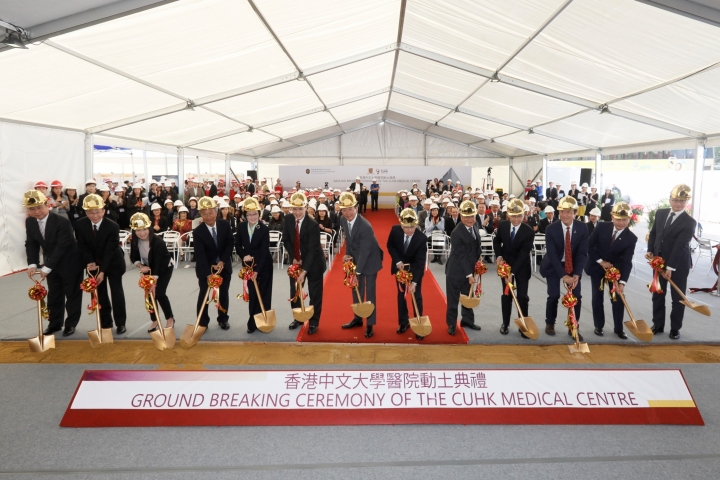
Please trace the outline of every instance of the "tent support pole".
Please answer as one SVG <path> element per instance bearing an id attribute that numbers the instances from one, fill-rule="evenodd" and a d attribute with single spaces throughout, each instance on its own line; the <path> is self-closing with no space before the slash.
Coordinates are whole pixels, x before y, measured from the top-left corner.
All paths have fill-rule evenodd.
<path id="1" fill-rule="evenodd" d="M 705 148 L 706 138 L 700 138 L 696 140 L 696 150 L 695 161 L 692 190 L 691 216 L 699 223 L 701 211 L 701 204 L 705 157 Z"/>
<path id="2" fill-rule="evenodd" d="M 150 180 L 148 167 L 147 158 L 147 151 L 143 149 L 143 161 L 144 175 L 144 179 L 143 183 L 150 185 L 149 184 Z"/>
<path id="3" fill-rule="evenodd" d="M 542 170 L 541 177 L 543 189 L 546 188 L 548 175 L 548 159 L 547 155 L 543 155 L 542 160 Z"/>
<path id="4" fill-rule="evenodd" d="M 340 166 L 343 166 L 344 161 L 343 160 L 343 134 L 340 134 L 339 137 L 339 154 Z"/>
<path id="5" fill-rule="evenodd" d="M 603 187 L 602 159 L 602 149 L 596 150 L 595 173 L 595 184 L 597 188 L 596 192 L 604 192 Z"/>
<path id="6" fill-rule="evenodd" d="M 514 172 L 513 165 L 513 157 L 508 157 L 509 175 L 508 182 L 508 187 L 507 191 L 508 195 L 511 193 L 512 187 L 511 189 L 512 181 L 512 176 Z"/>
<path id="7" fill-rule="evenodd" d="M 230 184 L 231 172 L 230 174 L 231 166 L 230 158 L 229 154 L 225 154 L 225 175 L 226 189 L 228 189 Z"/>
<path id="8" fill-rule="evenodd" d="M 427 134 L 423 133 L 424 160 L 424 165 L 428 167 L 428 156 L 427 152 L 428 146 Z"/>
<path id="9" fill-rule="evenodd" d="M 85 134 L 84 152 L 85 178 L 94 178 L 94 146 L 93 135 L 89 133 Z"/>
<path id="10" fill-rule="evenodd" d="M 184 149 L 178 146 L 177 153 L 177 161 L 178 183 L 177 183 L 179 190 L 179 198 L 184 198 L 185 177 L 184 166 Z"/>

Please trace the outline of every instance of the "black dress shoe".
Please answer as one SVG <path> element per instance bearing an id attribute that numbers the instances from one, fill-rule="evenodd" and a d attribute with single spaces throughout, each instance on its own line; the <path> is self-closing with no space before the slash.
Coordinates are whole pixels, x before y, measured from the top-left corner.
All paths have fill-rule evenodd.
<path id="1" fill-rule="evenodd" d="M 254 333 L 257 329 L 258 328 L 251 328 L 249 325 L 247 328 L 247 333 L 250 334 Z"/>
<path id="2" fill-rule="evenodd" d="M 148 333 L 153 333 L 151 332 L 157 331 L 158 327 L 156 325 L 156 327 L 148 329 Z"/>
<path id="3" fill-rule="evenodd" d="M 616 335 L 621 339 L 626 340 L 628 338 L 625 332 L 623 331 L 619 332 L 615 332 Z"/>
<path id="4" fill-rule="evenodd" d="M 362 319 L 354 319 L 350 322 L 342 325 L 342 329 L 346 329 L 358 327 L 362 327 L 363 323 Z"/>
<path id="5" fill-rule="evenodd" d="M 368 325 L 366 328 L 365 334 L 365 338 L 371 338 L 374 334 L 372 325 Z"/>
<path id="6" fill-rule="evenodd" d="M 405 332 L 409 327 L 409 324 L 402 324 L 396 331 L 397 334 L 401 334 Z"/>
<path id="7" fill-rule="evenodd" d="M 503 335 L 507 335 L 508 333 L 508 326 L 507 326 L 503 324 L 500 328 L 500 333 Z"/>
<path id="8" fill-rule="evenodd" d="M 300 326 L 302 326 L 302 323 L 297 321 L 298 320 L 292 320 L 294 321 L 290 323 L 288 327 L 291 330 L 293 330 L 299 327 Z"/>
<path id="9" fill-rule="evenodd" d="M 60 327 L 52 327 L 54 328 L 49 327 L 45 329 L 43 333 L 45 335 L 50 335 L 63 329 Z"/>
<path id="10" fill-rule="evenodd" d="M 66 327 L 63 332 L 63 336 L 69 336 L 74 334 L 75 332 L 75 328 L 73 327 Z"/>
<path id="11" fill-rule="evenodd" d="M 220 322 L 220 328 L 223 330 L 228 330 L 230 327 L 228 322 Z"/>
<path id="12" fill-rule="evenodd" d="M 522 338 L 526 339 L 530 339 L 529 337 L 525 335 L 522 331 L 518 329 L 518 331 L 520 334 Z"/>
<path id="13" fill-rule="evenodd" d="M 421 336 L 416 334 L 415 336 L 417 340 L 423 340 L 424 338 L 424 336 Z"/>
<path id="14" fill-rule="evenodd" d="M 552 336 L 556 335 L 555 334 L 554 324 L 546 324 L 545 331 L 546 334 Z"/>
<path id="15" fill-rule="evenodd" d="M 652 330 L 653 334 L 659 334 L 664 332 L 664 329 L 658 327 L 654 325 L 651 328 L 651 332 Z"/>
<path id="16" fill-rule="evenodd" d="M 603 336 L 604 334 L 602 328 L 596 328 L 595 327 L 594 332 L 597 336 Z"/>
<path id="17" fill-rule="evenodd" d="M 480 326 L 473 323 L 472 324 L 465 322 L 461 322 L 461 326 L 467 328 L 478 331 L 482 329 L 481 328 Z"/>
<path id="18" fill-rule="evenodd" d="M 118 334 L 123 334 L 127 331 L 125 326 L 124 325 L 122 326 L 118 326 L 116 330 Z"/>
<path id="19" fill-rule="evenodd" d="M 454 325 L 448 327 L 448 334 L 452 336 L 454 336 L 456 333 L 456 326 Z"/>
<path id="20" fill-rule="evenodd" d="M 678 330 L 673 330 L 671 329 L 669 334 L 669 338 L 675 340 L 676 340 L 680 338 L 680 334 Z"/>
<path id="21" fill-rule="evenodd" d="M 310 325 L 308 329 L 308 333 L 309 335 L 313 335 L 313 334 L 317 333 L 318 327 L 317 325 Z"/>

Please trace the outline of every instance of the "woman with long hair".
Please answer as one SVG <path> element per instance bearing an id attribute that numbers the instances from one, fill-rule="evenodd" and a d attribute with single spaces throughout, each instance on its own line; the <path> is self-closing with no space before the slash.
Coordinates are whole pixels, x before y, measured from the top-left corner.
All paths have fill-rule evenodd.
<path id="1" fill-rule="evenodd" d="M 275 204 L 271 209 L 271 213 L 270 218 L 268 222 L 268 226 L 271 231 L 282 231 L 284 226 L 284 215 L 281 209 Z"/>
<path id="2" fill-rule="evenodd" d="M 125 229 L 129 228 L 129 217 L 127 208 L 126 203 L 127 202 L 126 189 L 121 186 L 117 186 L 114 191 L 117 205 L 118 209 L 118 222 L 121 229 Z"/>
<path id="3" fill-rule="evenodd" d="M 320 204 L 316 214 L 315 219 L 319 225 L 320 231 L 332 235 L 333 233 L 333 223 L 331 218 L 330 218 L 328 209 L 325 204 Z"/>
<path id="4" fill-rule="evenodd" d="M 73 227 L 74 228 L 76 220 L 80 218 L 80 211 L 82 205 L 80 204 L 79 199 L 76 188 L 72 186 L 67 186 L 65 190 L 65 196 L 67 197 L 69 206 L 68 212 L 68 216 L 70 220 Z"/>
<path id="5" fill-rule="evenodd" d="M 104 204 L 105 212 L 104 218 L 111 220 L 116 223 L 118 223 L 118 209 L 117 204 L 114 200 L 110 199 L 110 190 L 106 183 L 101 183 L 97 189 L 99 194 L 103 200 Z"/>
<path id="6" fill-rule="evenodd" d="M 171 305 L 166 292 L 173 273 L 173 261 L 164 241 L 160 236 L 156 235 L 151 227 L 151 220 L 143 213 L 137 213 L 130 219 L 130 225 L 133 231 L 130 253 L 131 262 L 139 268 L 141 275 L 151 275 L 155 277 L 157 283 L 151 287 L 150 291 L 154 296 L 166 319 L 166 328 L 173 327 L 175 323 Z M 155 331 L 158 326 L 157 311 L 150 314 L 152 322 L 149 332 Z"/>
<path id="7" fill-rule="evenodd" d="M 194 220 L 196 216 L 198 216 L 199 212 L 198 207 L 198 202 L 197 198 L 193 197 L 191 197 L 188 202 L 187 217 L 190 220 Z"/>
<path id="8" fill-rule="evenodd" d="M 147 206 L 149 197 L 146 197 L 142 192 L 142 185 L 138 183 L 139 184 L 134 184 L 131 193 L 128 194 L 126 200 L 126 209 L 129 216 L 132 217 L 135 213 L 139 213 Z"/>
<path id="9" fill-rule="evenodd" d="M 151 224 L 151 228 L 155 234 L 159 234 L 168 230 L 169 225 L 168 223 L 167 216 L 162 213 L 162 208 L 159 204 L 155 203 L 150 207 L 152 216 L 150 218 Z"/>
<path id="10" fill-rule="evenodd" d="M 68 199 L 66 195 L 64 195 L 62 190 L 63 186 L 59 180 L 54 180 L 51 184 L 51 188 L 49 196 L 51 201 L 47 204 L 50 206 L 50 211 L 66 218 L 69 218 L 68 214 L 70 207 Z"/>
<path id="11" fill-rule="evenodd" d="M 218 204 L 218 219 L 224 220 L 230 223 L 231 231 L 234 235 L 237 231 L 237 220 L 234 215 L 234 212 L 232 208 L 228 203 L 223 200 Z"/>
<path id="12" fill-rule="evenodd" d="M 187 207 L 183 206 L 178 209 L 178 217 L 173 223 L 172 230 L 178 232 L 182 235 L 191 231 L 192 229 L 192 221 L 188 217 L 188 211 Z"/>
<path id="13" fill-rule="evenodd" d="M 435 231 L 439 231 L 444 233 L 445 229 L 444 222 L 444 218 L 439 216 L 439 209 L 438 205 L 433 203 L 430 207 L 430 213 L 427 217 L 425 221 L 425 234 L 429 239 Z M 443 264 L 440 255 L 435 255 L 431 263 L 436 263 Z"/>

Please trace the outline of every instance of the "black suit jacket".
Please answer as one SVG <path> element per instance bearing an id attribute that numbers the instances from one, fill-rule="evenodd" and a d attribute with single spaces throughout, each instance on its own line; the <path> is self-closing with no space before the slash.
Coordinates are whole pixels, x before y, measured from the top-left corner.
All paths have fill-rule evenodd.
<path id="1" fill-rule="evenodd" d="M 25 245 L 28 265 L 34 264 L 39 267 L 39 253 L 41 247 L 44 255 L 44 265 L 54 272 L 75 272 L 79 265 L 78 258 L 78 250 L 71 223 L 67 218 L 57 214 L 49 213 L 46 221 L 45 232 L 45 238 L 42 237 L 37 220 L 31 217 L 26 217 L 26 240 Z"/>
<path id="2" fill-rule="evenodd" d="M 598 276 L 604 276 L 605 271 L 601 265 L 597 262 L 601 260 L 607 261 L 620 271 L 622 281 L 626 283 L 629 278 L 632 267 L 632 261 L 637 241 L 637 236 L 627 228 L 611 243 L 614 226 L 611 222 L 602 222 L 597 225 L 589 239 L 588 246 L 588 261 L 585 268 L 585 272 L 589 275 Z"/>
<path id="3" fill-rule="evenodd" d="M 410 271 L 413 276 L 413 281 L 420 286 L 425 269 L 428 237 L 424 233 L 417 229 L 415 229 L 406 252 L 403 252 L 404 248 L 405 235 L 401 225 L 394 225 L 391 229 L 387 242 L 387 248 L 392 260 L 391 273 L 393 275 L 397 274 L 398 269 L 396 265 L 399 261 L 410 265 Z"/>
<path id="4" fill-rule="evenodd" d="M 303 269 L 307 272 L 308 278 L 316 278 L 323 275 L 326 269 L 326 265 L 324 253 L 320 241 L 320 231 L 318 223 L 306 213 L 301 225 L 300 232 L 300 251 Z M 291 214 L 285 216 L 285 221 L 283 229 L 283 244 L 291 259 L 294 258 L 295 227 L 296 223 L 295 217 Z"/>
<path id="5" fill-rule="evenodd" d="M 565 228 L 563 223 L 561 221 L 552 223 L 545 231 L 546 239 L 546 249 L 547 253 L 543 258 L 541 264 L 540 272 L 543 277 L 547 277 L 551 275 L 562 277 L 566 275 L 561 261 L 564 254 L 565 242 Z M 571 229 L 571 244 L 573 267 L 573 275 L 581 276 L 588 257 L 588 231 L 586 225 L 582 222 L 574 220 Z"/>
<path id="6" fill-rule="evenodd" d="M 352 182 L 350 186 L 350 191 L 354 193 L 355 192 L 356 182 Z M 364 185 L 361 181 L 360 186 L 360 191 L 361 189 L 361 192 Z"/>
<path id="7" fill-rule="evenodd" d="M 125 271 L 125 263 L 124 254 L 119 244 L 119 226 L 114 222 L 106 218 L 103 219 L 98 230 L 97 237 L 93 233 L 93 224 L 87 216 L 78 220 L 75 225 L 75 230 L 78 246 L 82 259 L 83 265 L 95 262 L 99 267 L 100 271 L 106 274 L 117 275 L 122 275 Z"/>
<path id="8" fill-rule="evenodd" d="M 501 256 L 505 262 L 509 264 L 511 268 L 511 272 L 524 278 L 529 278 L 531 274 L 530 253 L 533 247 L 535 233 L 529 225 L 522 223 L 517 227 L 514 239 L 510 244 L 510 240 L 512 225 L 510 221 L 502 221 L 499 225 L 493 243 L 494 251 L 496 256 Z"/>
<path id="9" fill-rule="evenodd" d="M 477 238 L 474 238 L 464 225 L 454 230 L 451 236 L 451 252 L 446 265 L 445 271 L 447 276 L 458 278 L 466 277 L 474 273 L 474 266 L 480 257 L 481 249 L 480 237 L 477 222 L 472 227 L 475 231 Z"/>
<path id="10" fill-rule="evenodd" d="M 171 256 L 163 239 L 158 236 L 154 236 L 150 246 L 150 250 L 148 256 L 148 266 L 151 270 L 151 274 L 160 277 L 166 275 L 168 270 L 173 268 L 170 264 Z M 133 236 L 130 252 L 131 263 L 142 262 L 138 246 L 138 241 L 137 237 Z"/>
<path id="11" fill-rule="evenodd" d="M 498 211 L 496 215 L 491 211 L 485 216 L 489 219 L 486 227 L 484 227 L 488 234 L 492 234 L 495 230 L 495 219 L 500 217 L 502 211 Z M 499 226 L 499 221 L 498 224 Z"/>
<path id="12" fill-rule="evenodd" d="M 446 235 L 451 236 L 452 233 L 457 225 L 461 223 L 461 218 L 458 214 L 457 220 L 455 221 L 453 220 L 451 216 L 444 216 L 445 231 Z"/>
<path id="13" fill-rule="evenodd" d="M 205 278 L 211 274 L 210 267 L 216 264 L 218 259 L 224 263 L 223 274 L 232 274 L 232 264 L 231 257 L 234 245 L 234 239 L 228 222 L 218 219 L 215 224 L 218 238 L 218 244 L 216 245 L 210 231 L 205 223 L 201 223 L 193 231 L 193 235 L 194 251 L 196 259 L 196 276 L 200 279 Z"/>
<path id="14" fill-rule="evenodd" d="M 273 261 L 269 248 L 269 228 L 260 222 L 256 226 L 251 240 L 248 231 L 248 222 L 243 222 L 235 235 L 235 248 L 242 261 L 245 256 L 249 255 L 254 258 L 255 266 L 255 271 L 259 273 L 268 272 L 272 273 Z"/>
<path id="15" fill-rule="evenodd" d="M 539 224 L 538 225 L 538 233 L 545 234 L 546 232 L 547 227 L 551 224 L 548 218 L 547 217 L 545 218 L 540 220 Z M 560 220 L 555 215 L 552 222 L 552 223 L 556 223 Z"/>
<path id="16" fill-rule="evenodd" d="M 648 242 L 648 251 L 654 255 L 662 255 L 666 265 L 684 273 L 689 272 L 692 263 L 689 243 L 695 232 L 697 222 L 685 212 L 681 212 L 669 227 L 665 227 L 671 209 L 661 209 L 656 212 L 655 222 L 650 232 Z"/>
<path id="17" fill-rule="evenodd" d="M 591 222 L 588 222 L 587 224 L 588 230 L 590 235 L 592 235 L 596 227 L 594 226 L 596 225 Z M 600 224 L 601 222 L 602 221 L 598 220 L 597 224 Z"/>

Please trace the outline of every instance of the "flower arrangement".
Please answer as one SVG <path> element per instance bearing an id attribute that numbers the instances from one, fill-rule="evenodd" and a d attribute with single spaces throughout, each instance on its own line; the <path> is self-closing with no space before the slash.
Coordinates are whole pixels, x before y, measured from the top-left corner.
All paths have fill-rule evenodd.
<path id="1" fill-rule="evenodd" d="M 637 224 L 637 223 L 642 216 L 644 212 L 645 206 L 641 204 L 637 204 L 633 205 L 630 205 L 631 213 L 629 223 L 629 227 L 632 227 Z"/>

